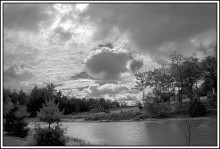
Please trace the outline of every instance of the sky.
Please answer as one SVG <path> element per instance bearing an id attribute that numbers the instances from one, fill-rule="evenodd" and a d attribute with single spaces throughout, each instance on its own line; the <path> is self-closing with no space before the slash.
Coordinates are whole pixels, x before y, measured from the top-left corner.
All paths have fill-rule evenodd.
<path id="1" fill-rule="evenodd" d="M 60 3 L 54 4 L 50 3 L 34 4 L 22 3 L 12 4 L 8 3 L 3 5 L 3 62 L 4 88 L 8 88 L 12 90 L 18 90 L 22 89 L 29 93 L 35 85 L 42 87 L 49 83 L 53 83 L 57 90 L 70 97 L 76 97 L 97 98 L 104 97 L 114 100 L 123 101 L 130 103 L 140 100 L 140 93 L 133 89 L 135 85 L 135 81 L 134 72 L 138 71 L 141 66 L 147 70 L 151 70 L 168 64 L 169 55 L 174 49 L 186 56 L 192 55 L 196 57 L 200 60 L 214 52 L 213 48 L 216 42 L 217 9 L 215 4 L 206 3 L 202 4 L 197 3 L 191 4 L 158 3 L 154 4 L 150 3 L 138 4 L 124 4 L 67 3 Z M 101 45 L 111 45 L 109 46 L 99 46 Z"/>

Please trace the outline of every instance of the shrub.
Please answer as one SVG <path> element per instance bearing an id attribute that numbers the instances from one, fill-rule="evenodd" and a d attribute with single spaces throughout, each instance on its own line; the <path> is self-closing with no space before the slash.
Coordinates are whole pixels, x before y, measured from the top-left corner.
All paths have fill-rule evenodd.
<path id="1" fill-rule="evenodd" d="M 189 108 L 189 104 L 185 103 L 178 103 L 177 105 L 176 103 L 175 109 L 175 113 L 179 115 L 184 115 L 188 114 Z"/>
<path id="2" fill-rule="evenodd" d="M 27 113 L 27 109 L 26 106 L 21 105 L 17 104 L 14 105 L 13 103 L 9 101 L 10 102 L 5 103 L 4 105 L 7 110 L 6 109 L 7 113 L 5 114 L 4 115 L 4 130 L 10 134 L 15 136 L 22 137 L 26 137 L 28 134 L 29 128 L 27 126 L 28 124 L 25 119 L 31 114 Z M 11 107 L 8 109 L 6 108 Z"/>
<path id="3" fill-rule="evenodd" d="M 35 129 L 34 139 L 35 141 L 35 145 L 44 146 L 64 146 L 66 141 L 65 142 L 64 130 L 65 129 L 63 129 L 58 125 L 57 125 L 53 128 L 47 128 L 49 127 L 42 128 L 38 126 Z"/>
<path id="4" fill-rule="evenodd" d="M 214 93 L 210 92 L 208 93 L 207 94 L 207 98 L 208 102 L 207 103 L 209 107 L 213 108 L 217 108 L 217 94 L 212 94 Z"/>
<path id="5" fill-rule="evenodd" d="M 190 102 L 189 110 L 189 114 L 191 117 L 195 117 L 204 116 L 207 112 L 205 107 L 202 103 L 198 101 L 193 101 L 195 102 Z"/>
<path id="6" fill-rule="evenodd" d="M 146 112 L 147 112 L 149 117 L 154 118 L 165 118 L 169 117 L 171 111 L 171 107 L 170 106 L 163 103 L 162 104 L 154 103 L 148 103 L 144 106 L 146 107 Z"/>

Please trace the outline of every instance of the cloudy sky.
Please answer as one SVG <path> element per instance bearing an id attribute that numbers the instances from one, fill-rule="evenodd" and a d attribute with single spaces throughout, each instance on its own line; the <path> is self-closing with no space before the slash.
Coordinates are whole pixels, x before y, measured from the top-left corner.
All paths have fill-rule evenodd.
<path id="1" fill-rule="evenodd" d="M 141 65 L 146 69 L 152 69 L 168 64 L 168 57 L 172 50 L 176 50 L 182 53 L 186 56 L 193 55 L 201 59 L 212 53 L 213 46 L 216 41 L 216 4 L 146 4 L 73 4 L 62 3 L 58 4 L 19 4 L 4 4 L 3 6 L 4 56 L 4 87 L 12 89 L 29 91 L 36 85 L 43 86 L 47 83 L 54 83 L 57 90 L 61 90 L 66 95 L 80 97 L 106 97 L 123 101 L 133 101 L 139 99 L 139 94 L 133 90 L 135 83 L 135 79 L 133 72 L 138 70 Z M 112 45 L 108 47 L 99 47 L 106 44 Z"/>

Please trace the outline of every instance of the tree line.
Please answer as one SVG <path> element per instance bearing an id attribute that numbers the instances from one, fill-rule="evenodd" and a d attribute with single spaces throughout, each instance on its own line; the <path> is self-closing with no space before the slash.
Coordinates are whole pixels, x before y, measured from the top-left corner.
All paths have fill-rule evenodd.
<path id="1" fill-rule="evenodd" d="M 36 117 L 39 110 L 45 102 L 51 99 L 54 99 L 56 104 L 60 103 L 59 104 L 59 110 L 64 112 L 65 115 L 77 112 L 84 112 L 92 110 L 97 111 L 105 111 L 109 109 L 116 108 L 125 107 L 127 106 L 125 102 L 120 102 L 116 100 L 113 101 L 109 99 L 101 98 L 84 98 L 68 97 L 62 94 L 62 92 L 56 90 L 54 85 L 51 83 L 52 84 L 47 84 L 47 86 L 45 87 L 39 88 L 36 86 L 32 89 L 30 93 L 28 94 L 21 90 L 19 92 L 15 91 L 17 90 L 11 91 L 8 89 L 4 89 L 3 92 L 3 103 L 5 103 L 9 99 L 12 103 L 17 104 L 23 105 L 27 107 L 27 111 L 30 113 L 30 117 Z"/>
<path id="2" fill-rule="evenodd" d="M 175 51 L 170 54 L 170 64 L 166 67 L 161 67 L 153 70 L 145 71 L 143 69 L 135 73 L 136 79 L 136 83 L 135 87 L 144 94 L 142 95 L 143 99 L 143 103 L 147 103 L 150 98 L 145 95 L 145 88 L 150 87 L 153 93 L 156 97 L 157 102 L 161 102 L 170 101 L 171 97 L 176 95 L 179 103 L 182 103 L 183 99 L 183 94 L 188 95 L 191 101 L 199 99 L 200 96 L 205 96 L 209 94 L 216 94 L 217 90 L 217 56 L 208 56 L 199 62 L 198 58 L 191 56 L 185 57 L 181 54 Z M 201 83 L 200 87 L 197 83 Z"/>

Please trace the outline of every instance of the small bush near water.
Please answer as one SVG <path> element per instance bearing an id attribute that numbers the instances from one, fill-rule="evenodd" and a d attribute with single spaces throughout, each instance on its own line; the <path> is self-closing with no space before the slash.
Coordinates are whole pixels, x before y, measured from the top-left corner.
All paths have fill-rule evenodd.
<path id="1" fill-rule="evenodd" d="M 193 102 L 191 102 L 189 108 L 189 114 L 191 117 L 195 117 L 204 116 L 207 112 L 205 107 L 201 102 L 195 101 Z"/>
<path id="2" fill-rule="evenodd" d="M 148 116 L 148 117 L 153 118 L 165 118 L 169 117 L 171 112 L 171 108 L 170 106 L 163 103 L 162 104 L 152 103 L 148 103 L 145 105 L 146 107 L 145 109 Z"/>
<path id="3" fill-rule="evenodd" d="M 184 103 L 180 103 L 175 106 L 175 113 L 178 115 L 186 116 L 187 115 L 191 117 L 195 117 L 204 116 L 207 112 L 207 111 L 204 105 L 199 101 L 194 101 L 192 102 Z"/>
<path id="4" fill-rule="evenodd" d="M 212 108 L 216 109 L 217 107 L 217 94 L 212 94 L 214 93 L 210 92 L 207 94 L 208 103 L 207 103 L 210 108 Z"/>
<path id="5" fill-rule="evenodd" d="M 44 146 L 64 146 L 66 141 L 65 140 L 64 131 L 66 130 L 62 129 L 59 125 L 57 125 L 53 128 L 54 127 L 48 128 L 49 127 L 43 128 L 42 128 L 38 126 L 35 129 L 34 139 L 35 141 L 35 145 Z"/>

